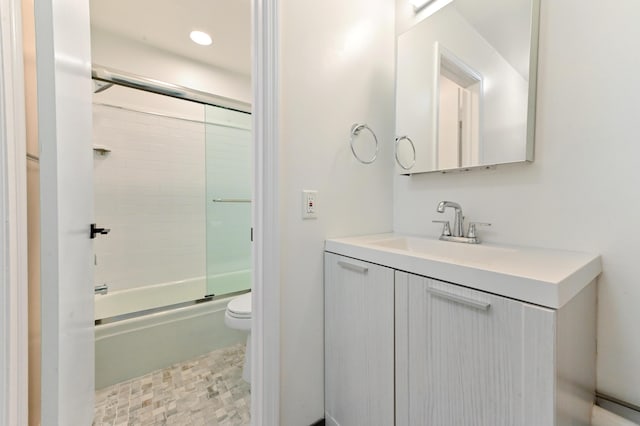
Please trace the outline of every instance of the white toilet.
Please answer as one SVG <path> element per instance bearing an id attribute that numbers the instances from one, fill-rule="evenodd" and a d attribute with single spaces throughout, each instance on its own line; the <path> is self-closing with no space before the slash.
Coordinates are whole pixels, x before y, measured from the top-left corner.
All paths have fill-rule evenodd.
<path id="1" fill-rule="evenodd" d="M 232 299 L 227 305 L 225 316 L 225 324 L 230 328 L 240 330 L 245 330 L 249 332 L 247 339 L 242 377 L 246 382 L 250 383 L 251 375 L 251 320 L 252 302 L 251 304 L 252 293 L 248 292 Z"/>

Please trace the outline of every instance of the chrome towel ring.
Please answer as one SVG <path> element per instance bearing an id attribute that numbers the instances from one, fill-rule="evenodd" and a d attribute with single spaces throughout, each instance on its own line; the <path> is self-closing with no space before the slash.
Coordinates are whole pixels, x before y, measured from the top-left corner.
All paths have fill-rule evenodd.
<path id="1" fill-rule="evenodd" d="M 397 163 L 401 168 L 405 170 L 409 170 L 415 165 L 416 161 L 416 153 L 415 146 L 412 140 L 408 136 L 404 135 L 396 138 L 395 143 L 395 159 Z M 410 165 L 406 166 L 402 164 L 398 157 L 398 149 L 399 143 L 403 140 L 407 140 L 410 144 L 411 148 L 413 152 L 413 160 Z"/>
<path id="2" fill-rule="evenodd" d="M 355 123 L 351 128 L 350 148 L 354 156 L 360 163 L 365 164 L 371 164 L 376 160 L 379 148 L 379 145 L 377 137 L 371 128 L 366 124 L 359 124 Z M 358 156 L 354 147 L 354 137 L 359 135 L 364 128 L 369 131 L 373 137 L 375 142 L 375 152 L 372 158 L 368 160 L 364 160 Z"/>

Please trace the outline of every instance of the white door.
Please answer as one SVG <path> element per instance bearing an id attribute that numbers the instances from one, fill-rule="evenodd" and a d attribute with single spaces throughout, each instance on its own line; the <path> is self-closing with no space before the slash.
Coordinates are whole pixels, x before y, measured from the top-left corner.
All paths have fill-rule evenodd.
<path id="1" fill-rule="evenodd" d="M 91 425 L 93 418 L 94 372 L 93 279 L 92 263 L 93 251 L 89 230 L 93 217 L 91 123 L 91 75 L 89 2 L 84 0 L 60 0 L 55 2 L 35 1 L 38 109 L 38 128 L 40 151 L 41 225 L 42 369 L 42 426 L 61 425 L 80 426 Z"/>
<path id="2" fill-rule="evenodd" d="M 454 82 L 442 75 L 440 77 L 440 87 L 438 119 L 438 169 L 448 169 L 460 167 L 460 148 L 459 115 L 459 86 Z"/>

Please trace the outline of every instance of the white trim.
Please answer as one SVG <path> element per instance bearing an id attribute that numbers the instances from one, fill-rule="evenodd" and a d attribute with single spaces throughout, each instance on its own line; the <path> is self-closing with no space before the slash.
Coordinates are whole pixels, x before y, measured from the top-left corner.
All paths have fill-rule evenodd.
<path id="1" fill-rule="evenodd" d="M 1 67 L 0 90 L 0 187 L 0 249 L 2 253 L 0 257 L 0 346 L 2 350 L 0 358 L 0 425 L 26 425 L 28 421 L 28 343 L 27 255 L 26 148 L 25 107 L 21 15 L 21 4 L 19 0 L 0 0 L 1 33 L 0 38 Z"/>
<path id="2" fill-rule="evenodd" d="M 252 365 L 252 425 L 257 426 L 279 426 L 280 380 L 280 273 L 279 206 L 278 128 L 278 0 L 253 0 L 252 6 L 253 44 L 253 87 L 254 195 L 253 213 L 254 233 L 253 258 L 253 301 L 252 346 L 253 350 Z"/>

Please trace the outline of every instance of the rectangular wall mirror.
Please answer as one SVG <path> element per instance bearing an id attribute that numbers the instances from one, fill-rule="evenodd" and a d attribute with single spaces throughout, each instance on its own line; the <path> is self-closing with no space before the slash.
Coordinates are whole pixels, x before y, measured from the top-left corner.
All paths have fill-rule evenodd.
<path id="1" fill-rule="evenodd" d="M 404 174 L 461 170 L 514 162 L 533 161 L 538 30 L 539 24 L 539 0 L 454 0 L 399 36 L 397 42 L 396 93 L 396 148 L 397 172 Z"/>

